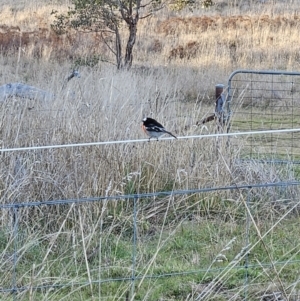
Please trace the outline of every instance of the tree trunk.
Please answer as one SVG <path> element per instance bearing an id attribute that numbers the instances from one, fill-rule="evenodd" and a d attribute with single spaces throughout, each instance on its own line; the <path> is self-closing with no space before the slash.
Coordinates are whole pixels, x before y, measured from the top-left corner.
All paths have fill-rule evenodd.
<path id="1" fill-rule="evenodd" d="M 132 61 L 133 57 L 132 53 L 134 44 L 135 44 L 137 31 L 137 23 L 138 19 L 136 18 L 132 18 L 130 21 L 129 25 L 128 23 L 129 32 L 129 36 L 126 47 L 126 51 L 125 55 L 124 62 L 125 67 L 129 69 L 132 65 Z"/>
<path id="2" fill-rule="evenodd" d="M 115 38 L 116 38 L 115 42 L 116 52 L 115 51 L 117 65 L 117 69 L 121 69 L 123 67 L 122 62 L 122 49 L 121 40 L 118 28 L 116 26 L 115 31 Z"/>

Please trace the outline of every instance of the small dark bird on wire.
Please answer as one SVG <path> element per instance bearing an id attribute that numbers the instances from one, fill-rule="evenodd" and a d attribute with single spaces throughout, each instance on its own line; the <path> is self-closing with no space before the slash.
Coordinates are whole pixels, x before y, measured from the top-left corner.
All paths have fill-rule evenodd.
<path id="1" fill-rule="evenodd" d="M 158 138 L 164 134 L 168 134 L 177 139 L 177 137 L 172 134 L 173 133 L 167 131 L 160 123 L 153 119 L 148 117 L 147 117 L 142 120 L 143 121 L 142 128 L 145 133 L 149 136 L 149 143 L 151 138 L 156 138 L 158 142 Z"/>

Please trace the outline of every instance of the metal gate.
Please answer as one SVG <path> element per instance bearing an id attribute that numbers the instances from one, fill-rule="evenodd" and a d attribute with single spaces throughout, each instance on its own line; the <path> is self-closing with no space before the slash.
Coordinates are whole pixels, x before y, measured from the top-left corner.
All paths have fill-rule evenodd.
<path id="1" fill-rule="evenodd" d="M 300 128 L 300 72 L 270 71 L 240 70 L 236 70 L 230 76 L 228 82 L 227 113 L 230 118 L 230 132 L 244 132 L 289 129 Z M 231 143 L 240 148 L 244 158 L 255 159 L 283 161 L 300 161 L 300 132 L 291 132 L 287 133 L 279 133 L 242 136 L 245 138 L 232 139 Z"/>

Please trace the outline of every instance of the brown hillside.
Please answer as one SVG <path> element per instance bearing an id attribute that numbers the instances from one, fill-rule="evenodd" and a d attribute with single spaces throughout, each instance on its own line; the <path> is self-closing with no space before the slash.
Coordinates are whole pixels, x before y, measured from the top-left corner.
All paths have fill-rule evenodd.
<path id="1" fill-rule="evenodd" d="M 99 35 L 95 33 L 81 33 L 73 31 L 72 33 L 63 35 L 57 35 L 53 30 L 46 28 L 40 28 L 34 31 L 21 31 L 19 27 L 10 27 L 1 25 L 0 28 L 0 42 L 1 52 L 4 54 L 12 54 L 20 50 L 28 56 L 52 58 L 52 57 L 59 58 L 73 58 L 86 52 L 86 49 L 91 54 L 98 52 L 101 44 Z"/>
<path id="2" fill-rule="evenodd" d="M 220 16 L 216 16 L 206 17 L 208 16 L 197 17 L 181 18 L 175 17 L 167 19 L 161 22 L 157 28 L 157 32 L 163 34 L 167 35 L 171 35 L 179 32 L 182 33 L 195 33 L 200 31 L 205 32 L 203 31 L 222 29 L 234 29 L 249 30 L 254 27 L 263 28 L 272 28 L 274 31 L 280 27 L 290 27 L 299 26 L 300 16 L 296 15 L 289 17 L 279 16 L 273 17 L 273 18 L 267 15 L 257 16 L 244 16 L 240 15 L 238 16 L 232 16 L 228 17 Z"/>
<path id="3" fill-rule="evenodd" d="M 2 54 L 15 53 L 21 49 L 22 53 L 28 56 L 41 57 L 49 59 L 53 58 L 64 59 L 66 58 L 71 59 L 85 55 L 92 55 L 96 54 L 102 57 L 109 55 L 109 51 L 102 41 L 100 35 L 95 33 L 86 33 L 74 32 L 63 35 L 58 35 L 48 27 L 40 28 L 33 31 L 23 31 L 17 26 L 10 26 L 2 25 L 0 28 L 0 45 Z M 295 28 L 299 26 L 300 16 L 294 15 L 287 17 L 281 16 L 271 17 L 267 15 L 257 16 L 244 16 L 240 15 L 227 17 L 223 16 L 214 16 L 188 17 L 184 18 L 176 17 L 169 18 L 159 22 L 155 29 L 156 43 L 161 44 L 160 36 L 163 42 L 164 37 L 179 34 L 197 34 L 196 40 L 192 40 L 188 46 L 189 53 L 183 48 L 174 47 L 169 54 L 170 57 L 195 57 L 198 46 L 199 33 L 219 31 L 224 31 L 233 30 L 242 34 L 243 32 L 248 33 L 253 30 L 262 29 L 267 29 L 275 32 L 280 28 Z M 152 52 L 151 47 L 147 50 Z M 143 29 L 141 24 L 140 31 Z M 146 29 L 145 32 L 151 32 Z M 155 50 L 157 53 L 157 46 Z"/>

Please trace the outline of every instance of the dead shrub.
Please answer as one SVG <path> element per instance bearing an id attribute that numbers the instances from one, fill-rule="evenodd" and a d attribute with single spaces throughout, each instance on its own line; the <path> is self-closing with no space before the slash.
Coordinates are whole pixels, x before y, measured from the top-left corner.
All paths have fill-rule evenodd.
<path id="1" fill-rule="evenodd" d="M 288 26 L 293 27 L 298 26 L 300 17 L 296 15 L 288 18 L 283 16 L 272 17 L 268 15 L 256 16 L 247 16 L 239 15 L 235 16 L 213 16 L 189 17 L 185 18 L 173 17 L 163 21 L 159 25 L 156 32 L 166 35 L 172 35 L 180 33 L 184 33 L 185 34 L 189 33 L 204 32 L 209 30 L 213 30 L 222 29 L 222 30 L 231 29 L 235 30 L 238 29 L 248 31 L 254 26 L 258 26 L 259 28 L 268 27 L 272 30 L 278 30 L 279 27 L 286 27 Z"/>
<path id="2" fill-rule="evenodd" d="M 189 21 L 188 19 L 184 18 L 173 17 L 163 21 L 164 22 L 161 22 L 157 28 L 157 33 L 159 33 L 167 35 L 171 35 L 175 34 L 178 30 L 178 28 L 181 28 L 186 29 L 187 25 L 187 24 Z"/>
<path id="3" fill-rule="evenodd" d="M 46 28 L 39 28 L 38 30 L 27 32 L 22 31 L 17 27 L 0 26 L 0 44 L 1 50 L 4 55 L 10 53 L 10 54 L 17 53 L 21 47 L 23 53 L 35 57 L 40 58 L 46 55 L 48 51 L 47 58 L 55 58 L 59 59 L 68 58 L 75 58 L 85 54 L 88 48 L 89 56 L 101 51 L 100 50 L 101 40 L 97 34 L 98 33 L 82 33 L 74 31 L 63 35 L 57 35 L 53 30 Z"/>
<path id="4" fill-rule="evenodd" d="M 181 45 L 177 46 L 179 47 L 174 48 L 170 51 L 169 58 L 169 60 L 175 59 L 180 58 L 178 59 L 183 59 L 185 55 L 184 54 L 184 47 Z"/>
<path id="5" fill-rule="evenodd" d="M 188 42 L 185 48 L 186 57 L 189 59 L 192 58 L 196 57 L 199 47 L 199 43 L 195 41 L 192 41 Z"/>
<path id="6" fill-rule="evenodd" d="M 187 59 L 195 58 L 197 55 L 197 54 L 199 47 L 199 43 L 195 41 L 189 41 L 185 46 L 179 45 L 178 47 L 174 48 L 170 51 L 169 58 L 169 60 L 178 59 L 176 58 L 182 59 L 186 58 Z"/>
<path id="7" fill-rule="evenodd" d="M 158 39 L 154 39 L 148 48 L 148 51 L 151 52 L 157 53 L 162 51 L 162 41 L 161 43 Z"/>

